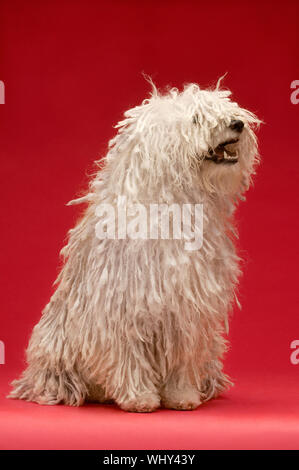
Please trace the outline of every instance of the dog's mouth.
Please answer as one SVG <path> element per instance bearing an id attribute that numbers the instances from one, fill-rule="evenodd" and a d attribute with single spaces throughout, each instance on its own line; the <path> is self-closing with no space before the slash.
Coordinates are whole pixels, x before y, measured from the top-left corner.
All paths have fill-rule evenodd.
<path id="1" fill-rule="evenodd" d="M 239 139 L 232 139 L 219 144 L 215 149 L 209 149 L 208 153 L 209 154 L 205 156 L 205 160 L 212 161 L 217 164 L 223 163 L 224 164 L 234 164 L 238 162 L 238 156 L 236 148 L 236 145 Z"/>

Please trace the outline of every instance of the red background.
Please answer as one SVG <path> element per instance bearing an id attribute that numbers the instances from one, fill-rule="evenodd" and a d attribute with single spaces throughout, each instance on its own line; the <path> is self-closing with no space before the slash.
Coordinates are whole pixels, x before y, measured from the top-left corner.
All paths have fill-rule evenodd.
<path id="1" fill-rule="evenodd" d="M 299 338 L 298 303 L 298 107 L 290 102 L 291 82 L 299 78 L 298 51 L 299 3 L 295 1 L 274 2 L 260 1 L 82 1 L 6 1 L 0 3 L 0 78 L 6 85 L 6 103 L 0 107 L 2 281 L 0 339 L 5 343 L 6 365 L 0 365 L 0 448 L 162 448 L 166 449 L 233 448 L 299 448 L 299 367 L 290 363 L 290 342 Z M 222 397 L 191 412 L 159 411 L 151 415 L 128 414 L 112 406 L 90 405 L 75 409 L 63 406 L 47 407 L 5 399 L 9 383 L 24 367 L 24 352 L 31 330 L 52 292 L 52 284 L 58 272 L 58 254 L 68 229 L 74 224 L 80 210 L 64 206 L 85 187 L 94 160 L 105 153 L 108 141 L 114 134 L 113 126 L 126 109 L 141 102 L 150 90 L 141 73 L 148 73 L 160 88 L 169 85 L 181 87 L 185 82 L 196 82 L 205 87 L 215 83 L 220 76 L 228 72 L 224 84 L 233 90 L 233 96 L 241 105 L 255 112 L 265 123 L 259 133 L 262 161 L 255 182 L 239 212 L 241 247 L 245 262 L 240 294 L 243 310 L 235 312 L 230 331 L 231 348 L 225 366 L 237 385 Z"/>

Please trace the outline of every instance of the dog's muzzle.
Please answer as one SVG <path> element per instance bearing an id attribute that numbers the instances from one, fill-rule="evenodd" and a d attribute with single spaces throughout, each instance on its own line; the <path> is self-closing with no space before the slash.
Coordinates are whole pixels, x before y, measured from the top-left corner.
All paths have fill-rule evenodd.
<path id="1" fill-rule="evenodd" d="M 211 149 L 208 151 L 208 155 L 205 156 L 205 160 L 213 161 L 214 163 L 218 164 L 222 163 L 227 164 L 234 164 L 238 162 L 238 156 L 236 148 L 236 145 L 239 139 L 232 139 L 218 145 L 215 149 Z"/>

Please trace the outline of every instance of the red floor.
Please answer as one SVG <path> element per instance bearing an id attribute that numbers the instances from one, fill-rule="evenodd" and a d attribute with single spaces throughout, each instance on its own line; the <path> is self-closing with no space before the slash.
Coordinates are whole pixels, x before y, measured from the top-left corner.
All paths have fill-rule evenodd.
<path id="1" fill-rule="evenodd" d="M 41 406 L 25 402 L 5 399 L 5 394 L 8 390 L 7 382 L 13 377 L 3 375 L 0 368 L 1 379 L 0 418 L 0 449 L 163 449 L 299 449 L 299 397 L 297 385 L 288 378 L 279 378 L 271 379 L 254 377 L 250 380 L 239 377 L 237 385 L 220 398 L 204 405 L 194 412 L 180 412 L 165 410 L 160 410 L 152 414 L 135 414 L 123 412 L 113 405 L 87 405 L 80 408 L 73 408 L 65 406 Z"/>

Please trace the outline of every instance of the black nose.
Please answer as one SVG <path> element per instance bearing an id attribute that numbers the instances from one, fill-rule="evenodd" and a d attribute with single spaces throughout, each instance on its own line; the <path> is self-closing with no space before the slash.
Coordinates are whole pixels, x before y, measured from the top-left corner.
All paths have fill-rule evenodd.
<path id="1" fill-rule="evenodd" d="M 229 127 L 233 130 L 235 130 L 240 133 L 240 131 L 241 133 L 244 127 L 244 125 L 243 121 L 239 120 L 232 120 L 232 121 Z"/>

